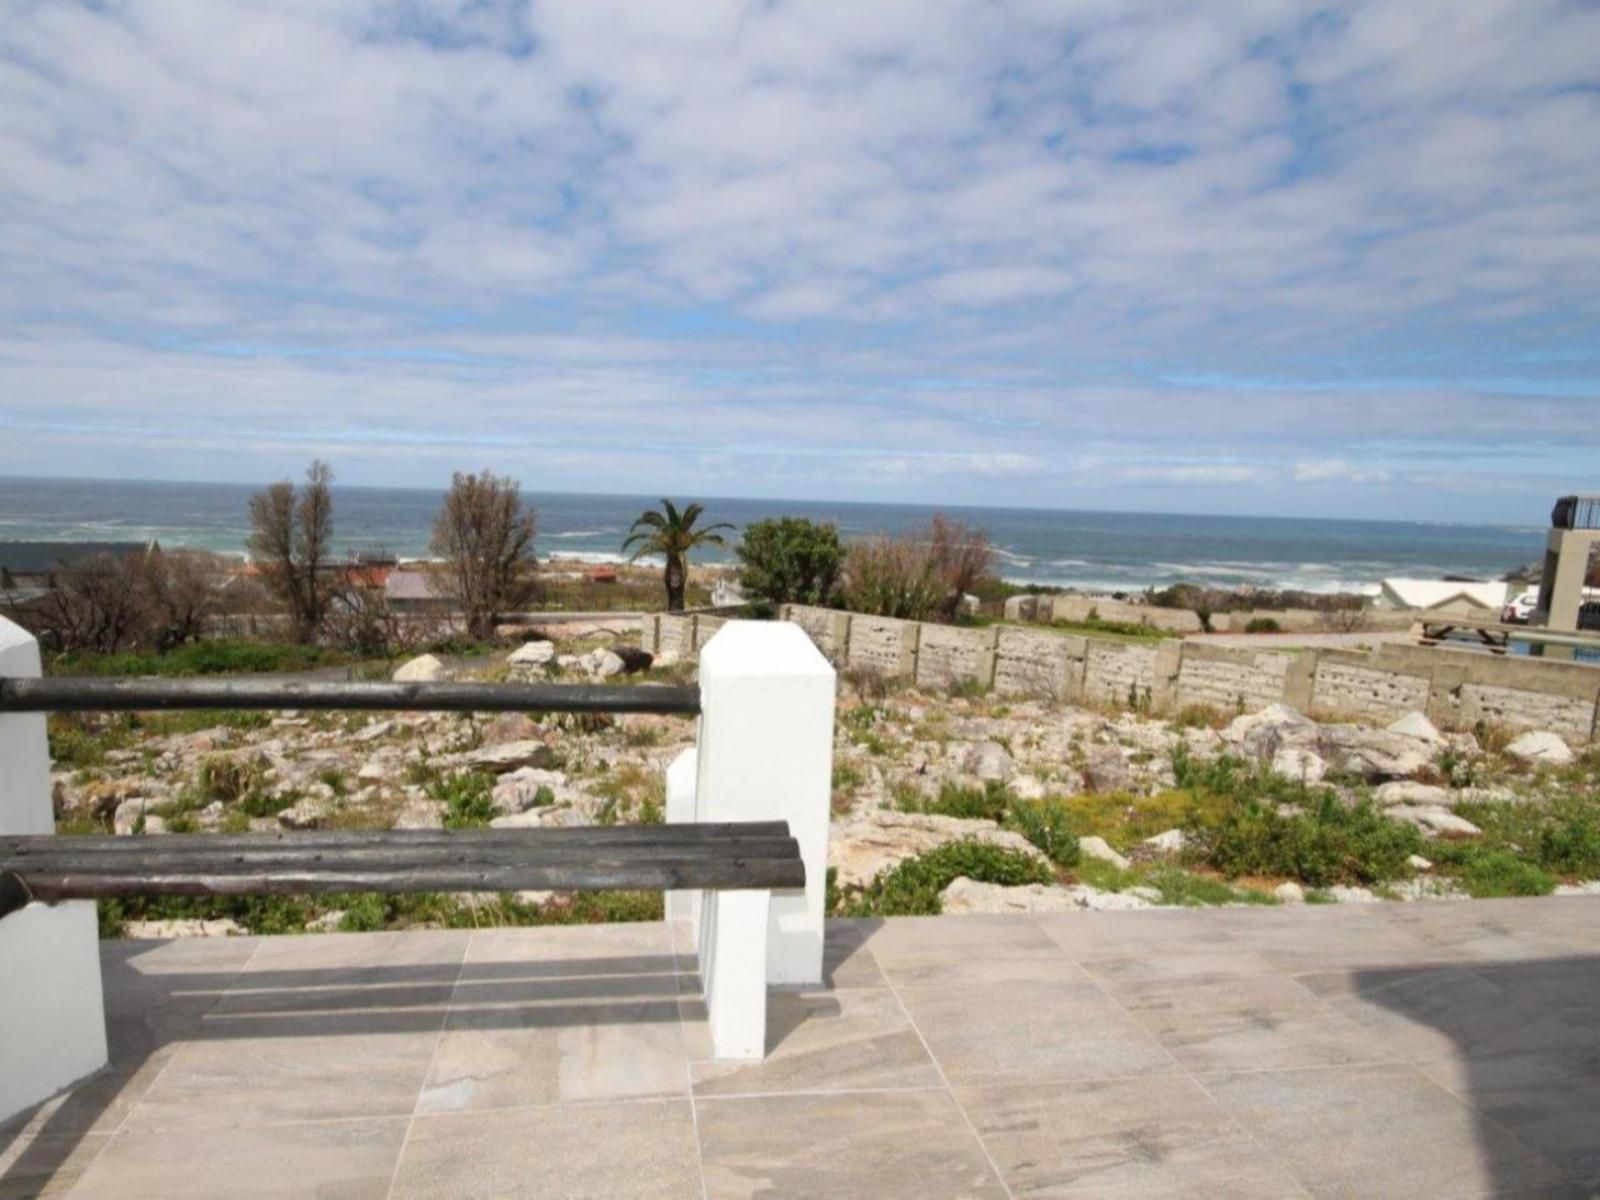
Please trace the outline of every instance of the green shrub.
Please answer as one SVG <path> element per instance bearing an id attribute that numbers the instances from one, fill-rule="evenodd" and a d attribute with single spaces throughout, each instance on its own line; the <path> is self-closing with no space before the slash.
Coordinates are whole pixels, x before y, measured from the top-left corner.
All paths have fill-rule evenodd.
<path id="1" fill-rule="evenodd" d="M 1013 804 L 1013 797 L 1004 784 L 991 780 L 980 787 L 964 785 L 948 780 L 941 784 L 938 795 L 930 799 L 911 786 L 897 787 L 895 794 L 897 806 L 903 811 L 923 813 L 967 819 L 983 819 L 1000 822 L 1005 819 Z"/>
<path id="2" fill-rule="evenodd" d="M 1492 850 L 1468 854 L 1459 878 L 1465 890 L 1475 898 L 1548 895 L 1555 888 L 1555 880 L 1537 865 L 1524 861 L 1509 851 Z"/>
<path id="3" fill-rule="evenodd" d="M 836 526 L 795 516 L 760 520 L 746 526 L 736 552 L 741 564 L 740 581 L 746 595 L 774 606 L 789 603 L 825 606 L 833 601 L 845 554 Z"/>
<path id="4" fill-rule="evenodd" d="M 496 813 L 492 799 L 494 780 L 489 774 L 479 771 L 465 771 L 432 783 L 428 788 L 429 794 L 446 805 L 443 823 L 446 828 L 461 829 L 487 826 Z"/>
<path id="5" fill-rule="evenodd" d="M 1267 617 L 1256 617 L 1247 622 L 1244 632 L 1250 634 L 1278 633 L 1282 631 L 1280 623 L 1275 619 Z"/>
<path id="6" fill-rule="evenodd" d="M 1196 906 L 1214 906 L 1242 903 L 1270 905 L 1276 903 L 1275 897 L 1250 889 L 1236 889 L 1221 881 L 1188 872 L 1172 866 L 1162 866 L 1151 871 L 1144 882 L 1160 891 L 1160 903 L 1167 905 Z"/>
<path id="7" fill-rule="evenodd" d="M 946 844 L 885 871 L 859 892 L 841 897 L 840 916 L 937 915 L 941 910 L 939 895 L 954 879 L 964 876 L 978 881 L 1008 886 L 1053 882 L 1050 867 L 1029 855 L 971 840 Z"/>
<path id="8" fill-rule="evenodd" d="M 1590 809 L 1562 815 L 1544 829 L 1540 837 L 1538 854 L 1540 865 L 1560 875 L 1588 878 L 1600 877 L 1600 812 Z"/>
<path id="9" fill-rule="evenodd" d="M 1079 862 L 1078 838 L 1073 830 L 1068 810 L 1058 799 L 1045 799 L 1036 801 L 1013 800 L 1005 824 L 1020 834 L 1059 866 L 1072 867 Z"/>
<path id="10" fill-rule="evenodd" d="M 48 661 L 47 669 L 51 675 L 178 676 L 299 671 L 348 663 L 348 655 L 325 647 L 219 638 L 186 644 L 166 652 L 134 651 L 110 654 L 74 650 Z"/>
<path id="11" fill-rule="evenodd" d="M 1407 859 L 1421 849 L 1421 835 L 1411 826 L 1387 819 L 1367 801 L 1348 808 L 1332 792 L 1325 792 L 1309 809 L 1289 816 L 1279 812 L 1270 802 L 1254 796 L 1245 797 L 1212 828 L 1193 826 L 1188 830 L 1194 857 L 1231 878 L 1243 875 L 1285 876 L 1319 888 L 1339 884 L 1371 884 L 1407 876 L 1410 871 Z"/>

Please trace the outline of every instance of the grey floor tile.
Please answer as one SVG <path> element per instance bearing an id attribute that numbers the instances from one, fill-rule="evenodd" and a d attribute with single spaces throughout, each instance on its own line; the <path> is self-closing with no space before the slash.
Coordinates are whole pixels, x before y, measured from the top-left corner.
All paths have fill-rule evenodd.
<path id="1" fill-rule="evenodd" d="M 707 1198 L 715 1200 L 749 1197 L 819 1198 L 872 1197 L 876 1200 L 940 1200 L 947 1197 L 998 1197 L 1005 1194 L 982 1148 L 949 1093 L 935 1090 L 711 1099 L 696 1101 Z"/>
<path id="2" fill-rule="evenodd" d="M 687 1058 L 675 990 L 649 1000 L 624 995 L 613 1001 L 594 1001 L 587 991 L 584 1000 L 552 1001 L 545 992 L 525 1003 L 480 1004 L 451 1011 L 418 1102 L 418 1112 L 437 1113 L 631 1097 L 683 1095 L 687 1094 Z M 528 985 L 501 982 L 492 985 L 515 993 Z M 627 977 L 612 977 L 605 981 L 613 986 Z"/>
<path id="3" fill-rule="evenodd" d="M 1435 957 L 1460 962 L 1510 962 L 1531 959 L 1600 955 L 1600 897 L 1554 897 L 1473 901 L 1469 903 L 1393 905 L 1375 906 L 1379 918 L 1421 940 Z"/>
<path id="4" fill-rule="evenodd" d="M 70 1194 L 88 1200 L 212 1200 L 289 1200 L 312 1196 L 352 1200 L 381 1200 L 387 1193 L 409 1121 L 346 1121 L 301 1125 L 282 1125 L 188 1132 L 180 1139 L 163 1132 L 126 1132 L 116 1135 L 95 1159 Z"/>
<path id="5" fill-rule="evenodd" d="M 1393 1060 L 1397 1055 L 1369 1032 L 1331 1009 L 1289 977 L 1255 975 L 1111 985 L 1110 992 L 1187 1070 L 1208 1071 L 1328 1066 Z"/>
<path id="6" fill-rule="evenodd" d="M 1585 1047 L 1568 1047 L 1540 1052 L 1473 1057 L 1456 1056 L 1424 1064 L 1422 1071 L 1484 1114 L 1509 1128 L 1519 1139 L 1558 1165 L 1572 1181 L 1600 1181 L 1600 1040 Z"/>
<path id="7" fill-rule="evenodd" d="M 1146 1030 L 1092 984 L 1024 983 L 999 986 L 919 987 L 898 989 L 913 1021 L 952 1084 L 971 1085 L 1060 1081 L 1174 1072 L 1174 1060 Z"/>
<path id="8" fill-rule="evenodd" d="M 1184 1076 L 1080 1082 L 1067 1088 L 1051 1085 L 956 1090 L 957 1096 L 1012 1191 L 1016 1196 L 1173 1197 L 1284 1197 L 1304 1194 L 1284 1164 L 1271 1158 L 1196 1082 Z"/>
<path id="9" fill-rule="evenodd" d="M 886 980 L 868 944 L 871 928 L 867 923 L 855 921 L 829 921 L 825 929 L 823 987 L 834 990 L 849 988 L 886 987 Z"/>
<path id="10" fill-rule="evenodd" d="M 1404 1058 L 1417 1062 L 1453 1055 L 1489 1055 L 1596 1043 L 1595 1007 L 1589 1000 L 1600 986 L 1600 981 L 1568 989 L 1565 996 L 1516 981 L 1522 971 L 1486 973 L 1468 966 L 1415 969 L 1398 968 L 1297 976 L 1296 981 Z"/>
<path id="11" fill-rule="evenodd" d="M 417 1118 L 394 1182 L 393 1200 L 530 1200 L 629 1197 L 693 1200 L 701 1195 L 693 1116 L 687 1100 L 584 1105 Z"/>
<path id="12" fill-rule="evenodd" d="M 135 1106 L 125 1122 L 128 1129 L 210 1129 L 361 1117 L 408 1116 L 413 1110 L 440 1035 L 373 1033 L 357 1036 L 239 1038 L 216 1038 L 184 1045 Z"/>
<path id="13" fill-rule="evenodd" d="M 694 1089 L 698 1095 L 938 1086 L 940 1075 L 892 991 L 881 988 L 809 993 L 773 992 L 768 1003 L 768 1058 L 758 1063 L 707 1062 L 711 1057 L 702 1001 L 685 1001 L 686 1035 L 694 1058 Z"/>
<path id="14" fill-rule="evenodd" d="M 1516 1187 L 1555 1186 L 1565 1182 L 1560 1172 L 1498 1124 L 1488 1120 L 1408 1065 L 1242 1073 L 1200 1078 L 1206 1089 L 1270 1151 L 1288 1162 L 1297 1177 L 1315 1197 L 1402 1196 L 1477 1197 Z"/>
<path id="15" fill-rule="evenodd" d="M 35 1197 L 58 1196 L 70 1188 L 109 1142 L 110 1134 L 87 1134 L 72 1136 L 0 1135 L 0 1200 L 31 1200 Z"/>
<path id="16" fill-rule="evenodd" d="M 1059 960 L 1062 951 L 1033 921 L 1009 916 L 970 915 L 956 916 L 889 918 L 868 931 L 865 944 L 886 974 L 919 968 L 931 973 L 941 967 L 959 971 L 975 957 L 990 959 L 1040 958 L 1050 961 Z"/>

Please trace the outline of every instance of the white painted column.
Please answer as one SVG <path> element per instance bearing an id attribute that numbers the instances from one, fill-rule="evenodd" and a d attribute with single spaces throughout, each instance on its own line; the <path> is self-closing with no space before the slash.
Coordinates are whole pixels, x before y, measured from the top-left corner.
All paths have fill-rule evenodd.
<path id="1" fill-rule="evenodd" d="M 0 1122 L 37 1103 L 105 1066 L 108 1059 L 95 904 L 81 901 L 51 906 L 36 903 L 0 920 Z M 32 835 L 54 833 L 45 715 L 0 713 L 0 834 Z M 37 641 L 24 630 L 0 616 L 0 677 L 38 677 L 41 672 Z"/>
<path id="2" fill-rule="evenodd" d="M 760 1060 L 765 1055 L 767 980 L 766 968 L 771 892 L 764 890 L 706 891 L 700 933 L 700 972 L 704 988 L 713 1053 L 717 1060 Z"/>
<path id="3" fill-rule="evenodd" d="M 666 806 L 665 819 L 668 824 L 694 823 L 697 819 L 696 802 L 697 750 L 690 748 L 681 753 L 669 766 L 666 772 Z M 668 890 L 665 899 L 665 915 L 668 920 L 684 920 L 693 922 L 698 920 L 700 892 L 690 889 Z"/>
<path id="4" fill-rule="evenodd" d="M 696 801 L 701 822 L 786 820 L 799 844 L 807 875 L 806 887 L 772 892 L 767 943 L 767 981 L 787 985 L 819 984 L 822 979 L 823 931 L 836 680 L 835 671 L 800 627 L 786 622 L 731 621 L 720 629 L 700 652 L 699 682 L 702 704 L 698 745 Z"/>

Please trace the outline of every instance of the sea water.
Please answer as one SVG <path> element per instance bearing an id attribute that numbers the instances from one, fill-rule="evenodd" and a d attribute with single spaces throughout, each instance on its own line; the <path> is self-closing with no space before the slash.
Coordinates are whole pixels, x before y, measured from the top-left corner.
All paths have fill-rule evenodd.
<path id="1" fill-rule="evenodd" d="M 1001 574 L 1014 581 L 1109 591 L 1130 591 L 1184 581 L 1232 588 L 1249 585 L 1320 592 L 1374 590 L 1386 576 L 1497 578 L 1542 556 L 1545 530 L 1531 527 L 949 506 L 948 516 L 986 529 L 1000 557 Z M 248 534 L 248 499 L 257 486 L 213 483 L 0 478 L 0 540 L 142 540 L 240 554 Z M 335 546 L 340 551 L 381 549 L 403 557 L 425 557 L 441 490 L 334 486 Z M 601 561 L 617 561 L 631 522 L 645 509 L 660 503 L 656 497 L 596 494 L 524 493 L 538 515 L 537 553 Z M 833 522 L 846 539 L 881 532 L 895 534 L 927 521 L 935 510 L 927 506 L 695 497 L 705 505 L 704 522 L 729 522 L 737 528 L 765 517 L 792 515 Z M 709 548 L 698 556 L 703 561 L 727 561 L 732 553 Z"/>

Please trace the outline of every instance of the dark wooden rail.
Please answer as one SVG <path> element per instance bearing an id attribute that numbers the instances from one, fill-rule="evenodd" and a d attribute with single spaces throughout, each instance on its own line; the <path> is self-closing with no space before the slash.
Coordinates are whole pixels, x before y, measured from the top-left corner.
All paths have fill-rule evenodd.
<path id="1" fill-rule="evenodd" d="M 701 710 L 698 687 L 643 685 L 630 686 L 451 682 L 311 682 L 197 679 L 161 680 L 82 677 L 78 678 L 0 678 L 0 712 L 69 711 L 73 710 L 140 711 L 195 709 L 397 710 L 645 713 L 695 715 Z"/>
<path id="2" fill-rule="evenodd" d="M 731 824 L 480 831 L 387 831 L 214 836 L 100 837 L 17 836 L 0 838 L 0 918 L 32 901 L 171 895 L 193 896 L 381 892 L 649 889 L 759 889 L 804 887 L 806 869 L 785 821 Z"/>

